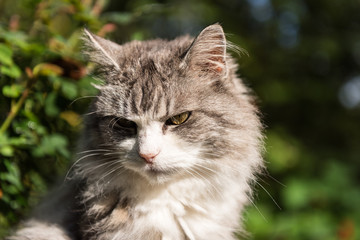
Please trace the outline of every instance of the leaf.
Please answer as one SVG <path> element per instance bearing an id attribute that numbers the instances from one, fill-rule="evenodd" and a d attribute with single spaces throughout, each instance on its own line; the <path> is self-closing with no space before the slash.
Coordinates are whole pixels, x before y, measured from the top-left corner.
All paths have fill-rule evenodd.
<path id="1" fill-rule="evenodd" d="M 132 13 L 124 12 L 113 12 L 109 13 L 105 13 L 103 17 L 107 20 L 119 24 L 123 25 L 128 24 L 132 21 L 134 20 L 134 16 Z"/>
<path id="2" fill-rule="evenodd" d="M 4 145 L 9 143 L 9 139 L 7 135 L 8 134 L 0 133 L 0 146 Z"/>
<path id="3" fill-rule="evenodd" d="M 11 65 L 13 64 L 12 57 L 12 49 L 10 48 L 6 45 L 2 43 L 0 43 L 0 62 L 6 65 Z"/>
<path id="4" fill-rule="evenodd" d="M 68 140 L 62 135 L 58 134 L 54 134 L 52 135 L 43 137 L 39 146 L 36 147 L 33 151 L 34 156 L 39 157 L 49 156 L 53 156 L 57 153 L 59 153 L 64 156 L 67 157 L 70 155 L 67 149 Z"/>
<path id="5" fill-rule="evenodd" d="M 63 69 L 57 65 L 49 63 L 41 63 L 37 65 L 36 65 L 33 70 L 33 73 L 35 77 L 38 76 L 58 76 L 62 74 L 63 73 Z"/>
<path id="6" fill-rule="evenodd" d="M 6 42 L 13 44 L 19 47 L 23 50 L 28 49 L 30 44 L 28 43 L 28 39 L 27 35 L 23 32 L 19 31 L 1 31 L 0 33 L 2 38 L 6 40 Z"/>
<path id="7" fill-rule="evenodd" d="M 10 195 L 14 195 L 19 193 L 22 191 L 19 191 L 19 190 L 16 186 L 12 185 L 4 185 L 3 187 L 5 192 Z"/>
<path id="8" fill-rule="evenodd" d="M 62 38 L 61 40 L 58 36 L 58 38 L 51 38 L 49 41 L 49 49 L 55 52 L 61 53 L 65 48 L 66 50 L 66 44 Z"/>
<path id="9" fill-rule="evenodd" d="M 57 93 L 51 92 L 47 97 L 45 101 L 45 111 L 46 115 L 51 116 L 49 117 L 54 117 L 58 115 L 60 111 L 56 104 Z"/>
<path id="10" fill-rule="evenodd" d="M 283 194 L 283 200 L 285 205 L 290 209 L 298 209 L 306 207 L 308 203 L 309 203 L 311 199 L 311 195 L 310 191 L 312 190 L 307 187 L 312 185 L 313 184 L 308 184 L 308 182 L 304 180 L 303 180 L 294 179 L 285 184 L 288 186 L 284 190 L 282 194 Z"/>
<path id="11" fill-rule="evenodd" d="M 80 115 L 72 111 L 65 111 L 60 114 L 60 117 L 65 120 L 68 124 L 74 127 L 78 126 L 81 122 L 81 120 Z"/>
<path id="12" fill-rule="evenodd" d="M 13 64 L 9 66 L 2 65 L 0 69 L 0 72 L 3 74 L 15 79 L 20 77 L 22 72 L 21 71 L 21 70 L 17 65 Z"/>
<path id="13" fill-rule="evenodd" d="M 77 85 L 69 81 L 62 81 L 61 85 L 61 89 L 64 96 L 69 99 L 72 100 L 77 97 L 78 94 Z"/>
<path id="14" fill-rule="evenodd" d="M 16 84 L 12 84 L 12 85 L 9 86 L 9 85 L 4 86 L 2 90 L 3 95 L 10 98 L 18 98 L 20 96 L 24 89 L 24 87 L 20 85 Z"/>
<path id="15" fill-rule="evenodd" d="M 28 176 L 29 176 L 31 182 L 31 186 L 34 188 L 36 188 L 36 190 L 40 192 L 45 193 L 47 189 L 46 184 L 46 183 L 39 173 L 34 171 L 31 171 Z"/>
<path id="16" fill-rule="evenodd" d="M 7 172 L 1 172 L 0 175 L 0 179 L 4 181 L 6 181 L 10 183 L 12 187 L 10 191 L 16 193 L 23 190 L 23 186 L 21 182 L 21 176 L 19 168 L 14 162 L 10 162 L 9 160 L 5 159 L 4 162 L 4 164 L 7 170 Z M 7 192 L 6 190 L 4 187 L 4 191 Z"/>
<path id="17" fill-rule="evenodd" d="M 22 136 L 18 137 L 12 137 L 10 140 L 10 144 L 15 147 L 17 147 L 27 145 L 29 144 L 29 139 Z"/>
<path id="18" fill-rule="evenodd" d="M 0 146 L 0 154 L 7 157 L 12 157 L 14 154 L 14 150 L 12 146 L 8 145 L 3 145 L 5 146 Z"/>
<path id="19" fill-rule="evenodd" d="M 10 140 L 6 134 L 0 134 L 0 154 L 7 157 L 12 157 L 13 155 L 14 149 L 11 147 Z"/>

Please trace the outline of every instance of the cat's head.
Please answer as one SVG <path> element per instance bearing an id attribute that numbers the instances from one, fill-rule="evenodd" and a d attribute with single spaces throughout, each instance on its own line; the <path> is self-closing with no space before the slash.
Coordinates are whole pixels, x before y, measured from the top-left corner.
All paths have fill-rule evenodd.
<path id="1" fill-rule="evenodd" d="M 260 159 L 259 149 L 261 136 L 259 120 L 247 90 L 235 75 L 236 65 L 231 57 L 226 53 L 227 45 L 224 33 L 220 25 L 216 24 L 206 28 L 194 39 L 187 37 L 181 37 L 171 41 L 155 40 L 141 42 L 135 41 L 122 45 L 106 40 L 85 30 L 86 52 L 92 62 L 97 65 L 103 85 L 99 86 L 99 93 L 92 105 L 87 119 L 83 142 L 84 155 L 79 164 L 83 174 L 89 177 L 111 180 L 122 174 L 133 173 L 141 176 L 152 184 L 166 182 L 172 179 L 189 177 L 204 178 L 226 168 L 238 169 L 240 164 L 244 171 L 252 172 L 252 168 L 259 165 Z"/>

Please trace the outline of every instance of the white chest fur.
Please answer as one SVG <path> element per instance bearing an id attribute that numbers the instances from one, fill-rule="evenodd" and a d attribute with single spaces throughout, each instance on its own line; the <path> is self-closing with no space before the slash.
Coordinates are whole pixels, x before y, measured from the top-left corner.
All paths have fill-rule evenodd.
<path id="1" fill-rule="evenodd" d="M 223 189 L 222 196 L 211 192 L 211 189 L 207 192 L 200 191 L 200 182 L 196 184 L 185 181 L 179 181 L 175 184 L 163 190 L 155 191 L 143 192 L 143 197 L 139 199 L 131 211 L 132 219 L 126 227 L 114 233 L 110 239 L 115 240 L 136 239 L 161 240 L 197 240 L 234 239 L 232 234 L 238 224 L 238 215 L 233 213 L 239 212 L 239 199 L 227 198 L 235 192 L 236 187 L 231 190 L 231 194 L 227 189 Z"/>

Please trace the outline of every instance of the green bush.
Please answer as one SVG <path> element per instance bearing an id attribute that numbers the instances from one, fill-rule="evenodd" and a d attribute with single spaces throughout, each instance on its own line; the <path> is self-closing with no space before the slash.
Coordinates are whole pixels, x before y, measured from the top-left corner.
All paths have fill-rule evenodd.
<path id="1" fill-rule="evenodd" d="M 94 79 L 86 75 L 89 68 L 81 59 L 79 46 L 83 26 L 105 35 L 110 28 L 97 16 L 101 11 L 100 0 L 94 5 L 73 1 L 22 1 L 17 3 L 22 5 L 21 12 L 12 13 L 8 21 L 0 25 L 0 69 L 1 77 L 0 88 L 2 92 L 0 99 L 1 124 L 0 131 L 0 236 L 4 235 L 10 227 L 17 223 L 39 199 L 46 192 L 48 187 L 67 169 L 81 124 L 81 115 L 85 110 L 91 96 L 95 95 L 96 91 L 91 85 Z M 6 8 L 12 3 L 7 2 Z M 33 6 L 29 9 L 24 9 Z"/>

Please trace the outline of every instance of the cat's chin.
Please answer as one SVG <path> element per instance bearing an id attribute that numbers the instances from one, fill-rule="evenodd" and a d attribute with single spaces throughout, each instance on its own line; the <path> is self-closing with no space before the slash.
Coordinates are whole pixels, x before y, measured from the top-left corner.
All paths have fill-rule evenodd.
<path id="1" fill-rule="evenodd" d="M 171 175 L 172 172 L 170 171 L 158 168 L 151 165 L 147 165 L 145 168 L 145 172 L 148 174 L 156 176 L 161 175 Z"/>
<path id="2" fill-rule="evenodd" d="M 141 170 L 142 174 L 149 182 L 159 184 L 165 183 L 174 178 L 176 174 L 177 173 L 173 170 L 160 168 L 149 164 L 150 165 L 145 165 Z"/>
<path id="3" fill-rule="evenodd" d="M 127 166 L 128 169 L 142 176 L 148 182 L 152 184 L 162 184 L 167 182 L 175 178 L 178 173 L 179 172 L 174 169 L 168 169 L 156 166 L 157 165 L 147 164 L 141 165 L 135 165 Z"/>

